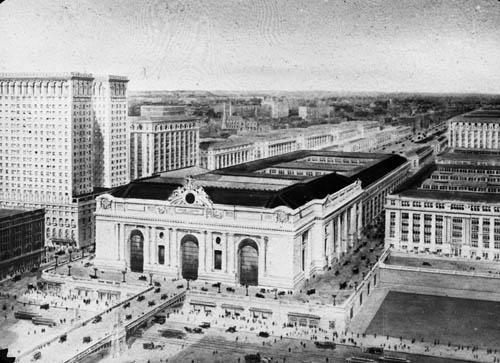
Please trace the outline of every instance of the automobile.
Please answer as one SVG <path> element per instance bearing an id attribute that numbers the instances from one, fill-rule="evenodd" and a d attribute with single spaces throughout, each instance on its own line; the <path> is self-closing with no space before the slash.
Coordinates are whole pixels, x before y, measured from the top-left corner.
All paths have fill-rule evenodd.
<path id="1" fill-rule="evenodd" d="M 234 333 L 238 330 L 236 330 L 236 326 L 232 326 L 228 328 L 227 327 L 226 332 Z"/>
<path id="2" fill-rule="evenodd" d="M 336 344 L 334 342 L 324 341 L 315 341 L 314 343 L 317 348 L 326 349 L 334 349 L 336 348 Z"/>
<path id="3" fill-rule="evenodd" d="M 260 331 L 258 334 L 259 337 L 267 338 L 269 337 L 269 333 L 264 331 Z"/>
<path id="4" fill-rule="evenodd" d="M 184 327 L 184 330 L 189 333 L 192 333 L 193 331 L 193 329 L 189 327 Z"/>
<path id="5" fill-rule="evenodd" d="M 380 363 L 381 362 L 398 363 L 411 363 L 411 361 L 407 359 L 402 357 L 388 356 L 383 356 L 378 359 Z"/>
<path id="6" fill-rule="evenodd" d="M 35 360 L 37 360 L 41 358 L 41 356 L 42 356 L 40 351 L 38 351 L 34 353 L 33 358 Z"/>
<path id="7" fill-rule="evenodd" d="M 130 306 L 130 302 L 128 302 L 124 304 L 123 307 L 124 308 L 129 308 Z"/>
<path id="8" fill-rule="evenodd" d="M 423 264 L 421 265 L 426 266 L 431 266 L 431 264 L 429 262 L 425 261 L 421 263 Z"/>
<path id="9" fill-rule="evenodd" d="M 92 340 L 93 339 L 89 336 L 85 336 L 84 338 L 83 336 L 83 343 L 90 343 Z"/>
<path id="10" fill-rule="evenodd" d="M 141 281 L 147 281 L 147 277 L 144 275 L 140 275 L 138 279 Z"/>
<path id="11" fill-rule="evenodd" d="M 168 294 L 162 294 L 160 299 L 162 300 L 166 300 L 168 298 Z"/>
<path id="12" fill-rule="evenodd" d="M 55 256 L 56 255 L 60 256 L 65 254 L 66 253 L 62 250 L 58 250 L 60 251 L 55 252 Z"/>
<path id="13" fill-rule="evenodd" d="M 255 354 L 248 354 L 244 356 L 245 362 L 248 363 L 260 363 L 261 361 L 261 357 L 259 353 Z"/>
<path id="14" fill-rule="evenodd" d="M 164 315 L 155 315 L 153 319 L 153 322 L 159 324 L 165 324 L 166 320 L 166 316 Z"/>
<path id="15" fill-rule="evenodd" d="M 152 306 L 156 305 L 156 302 L 153 300 L 152 300 L 148 302 L 148 306 Z"/>
<path id="16" fill-rule="evenodd" d="M 161 287 L 161 283 L 157 281 L 155 281 L 154 284 L 155 287 Z"/>
<path id="17" fill-rule="evenodd" d="M 160 293 L 161 290 L 158 286 L 156 289 L 155 287 L 154 293 Z"/>
<path id="18" fill-rule="evenodd" d="M 84 265 L 85 268 L 92 266 L 92 265 L 90 262 L 86 262 Z"/>
<path id="19" fill-rule="evenodd" d="M 138 302 L 140 302 L 146 299 L 145 298 L 143 295 L 140 295 L 137 299 Z"/>
<path id="20" fill-rule="evenodd" d="M 377 355 L 383 355 L 384 351 L 384 349 L 380 347 L 368 347 L 363 350 L 366 353 Z"/>
<path id="21" fill-rule="evenodd" d="M 193 329 L 192 328 L 193 333 L 199 334 L 203 334 L 204 333 L 202 328 L 198 327 L 197 327 Z"/>
<path id="22" fill-rule="evenodd" d="M 368 358 L 361 357 L 357 357 L 353 356 L 353 357 L 346 358 L 345 361 L 349 363 L 376 363 L 376 361 L 372 359 Z"/>
<path id="23" fill-rule="evenodd" d="M 206 328 L 204 329 L 209 328 L 211 327 L 211 324 L 208 322 L 201 322 L 203 323 L 198 326 L 201 328 Z"/>
<path id="24" fill-rule="evenodd" d="M 65 334 L 63 335 L 59 338 L 59 342 L 62 343 L 66 341 L 67 339 L 67 335 Z"/>
<path id="25" fill-rule="evenodd" d="M 94 323 L 100 323 L 98 322 L 102 321 L 102 317 L 99 315 L 95 317 L 92 322 L 92 323 L 96 324 Z"/>
<path id="26" fill-rule="evenodd" d="M 43 304 L 41 304 L 40 307 L 40 309 L 48 310 L 49 308 L 49 304 L 47 303 Z"/>
<path id="27" fill-rule="evenodd" d="M 125 319 L 128 320 L 132 319 L 132 315 L 130 314 L 129 314 L 125 316 Z"/>
<path id="28" fill-rule="evenodd" d="M 12 279 L 12 281 L 16 282 L 21 280 L 21 275 L 19 274 L 17 275 L 15 275 Z"/>

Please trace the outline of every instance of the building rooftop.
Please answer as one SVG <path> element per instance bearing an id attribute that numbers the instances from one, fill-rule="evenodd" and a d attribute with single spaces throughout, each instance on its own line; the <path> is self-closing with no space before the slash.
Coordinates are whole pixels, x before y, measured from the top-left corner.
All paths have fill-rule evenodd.
<path id="1" fill-rule="evenodd" d="M 27 212 L 27 210 L 11 209 L 0 209 L 0 219 L 3 218 L 13 216 L 18 214 L 22 214 Z"/>
<path id="2" fill-rule="evenodd" d="M 194 121 L 200 119 L 196 116 L 176 115 L 165 115 L 163 116 L 130 116 L 129 119 L 131 123 L 168 123 L 175 122 Z"/>
<path id="3" fill-rule="evenodd" d="M 489 110 L 477 110 L 455 117 L 450 120 L 452 122 L 467 122 L 490 123 L 500 123 L 500 110 L 496 109 Z"/>
<path id="4" fill-rule="evenodd" d="M 394 190 L 392 194 L 396 194 L 404 197 L 415 198 L 432 199 L 442 201 L 453 201 L 476 202 L 481 202 L 485 203 L 490 202 L 496 203 L 500 202 L 500 194 L 496 193 L 465 191 L 426 189 L 421 188 L 422 184 L 429 179 L 432 174 L 442 168 L 451 166 L 457 169 L 457 171 L 454 175 L 460 174 L 459 169 L 494 169 L 498 170 L 498 167 L 478 166 L 475 165 L 468 167 L 460 165 L 446 164 L 441 164 L 437 165 L 433 163 L 425 166 L 418 172 L 401 185 L 398 189 Z M 470 181 L 464 181 L 463 185 L 471 185 Z M 480 181 L 474 184 L 480 185 Z M 458 182 L 454 181 L 454 185 Z M 446 183 L 444 180 L 442 183 Z"/>
<path id="5" fill-rule="evenodd" d="M 294 209 L 301 206 L 314 199 L 323 199 L 328 195 L 333 194 L 354 183 L 359 179 L 363 186 L 368 186 L 407 161 L 402 156 L 388 154 L 350 153 L 319 151 L 308 151 L 304 150 L 242 164 L 197 175 L 193 177 L 193 182 L 202 187 L 212 201 L 217 204 L 236 205 L 269 208 L 284 206 Z M 330 173 L 324 175 L 307 177 L 295 175 L 267 174 L 260 171 L 286 163 L 292 164 L 298 160 L 310 156 L 322 156 L 369 159 L 362 165 L 356 164 L 352 175 L 342 175 L 335 170 L 327 169 Z M 129 198 L 167 200 L 174 191 L 184 184 L 184 178 L 179 175 L 167 177 L 163 175 L 134 181 L 127 185 L 113 190 L 112 195 L 119 198 Z M 310 163 L 321 167 L 329 163 Z"/>

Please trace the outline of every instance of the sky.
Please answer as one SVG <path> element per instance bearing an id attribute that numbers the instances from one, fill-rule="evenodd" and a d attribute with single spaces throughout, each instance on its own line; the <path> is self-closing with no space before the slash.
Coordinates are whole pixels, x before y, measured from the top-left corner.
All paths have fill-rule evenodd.
<path id="1" fill-rule="evenodd" d="M 500 93 L 500 0 L 201 0 L 7 0 L 0 5 L 0 72 L 62 72 L 73 71 L 125 75 L 130 79 L 129 88 L 136 90 L 300 90 L 407 92 L 463 92 Z"/>

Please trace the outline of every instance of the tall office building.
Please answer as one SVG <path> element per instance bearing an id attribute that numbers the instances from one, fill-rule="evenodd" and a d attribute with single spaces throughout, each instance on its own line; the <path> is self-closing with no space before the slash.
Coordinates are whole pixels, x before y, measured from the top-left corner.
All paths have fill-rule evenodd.
<path id="1" fill-rule="evenodd" d="M 93 83 L 93 108 L 95 113 L 94 126 L 94 187 L 110 188 L 122 185 L 128 183 L 129 179 L 128 162 L 128 147 L 127 142 L 128 138 L 127 121 L 128 108 L 127 103 L 127 86 L 128 78 L 120 76 L 96 76 Z"/>
<path id="2" fill-rule="evenodd" d="M 197 117 L 185 115 L 184 108 L 176 106 L 142 106 L 141 111 L 141 117 L 130 117 L 130 171 L 132 180 L 150 176 L 164 171 L 190 167 L 198 165 L 199 161 L 199 126 Z"/>
<path id="3" fill-rule="evenodd" d="M 118 185 L 120 179 L 113 180 L 113 171 L 123 171 L 123 158 L 126 166 L 126 156 L 116 156 L 126 152 L 126 140 L 123 148 L 123 131 L 118 131 L 115 139 L 115 129 L 125 129 L 126 120 L 122 118 L 123 101 L 126 105 L 126 79 L 110 77 L 104 82 L 98 81 L 91 74 L 73 73 L 57 73 L 53 74 L 0 74 L 0 207 L 31 209 L 46 208 L 45 236 L 48 244 L 82 246 L 92 244 L 94 240 L 95 187 Z M 99 150 L 94 149 L 97 129 L 103 137 L 97 144 L 103 147 Z M 126 168 L 123 180 L 128 181 Z M 118 167 L 114 170 L 116 157 Z M 105 91 L 107 86 L 110 90 L 109 94 Z M 115 109 L 121 110 L 115 114 Z"/>

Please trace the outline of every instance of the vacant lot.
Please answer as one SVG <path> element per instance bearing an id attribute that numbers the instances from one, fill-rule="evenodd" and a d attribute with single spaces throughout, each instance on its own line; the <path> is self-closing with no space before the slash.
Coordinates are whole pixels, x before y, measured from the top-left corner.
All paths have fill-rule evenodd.
<path id="1" fill-rule="evenodd" d="M 439 339 L 441 344 L 446 344 L 450 342 L 454 345 L 458 344 L 468 346 L 476 345 L 480 347 L 497 349 L 500 338 L 500 302 L 444 297 L 396 292 L 390 291 L 386 297 L 380 308 L 371 322 L 366 332 L 368 334 L 379 334 L 418 340 L 422 338 L 427 342 L 433 343 L 435 339 Z"/>

